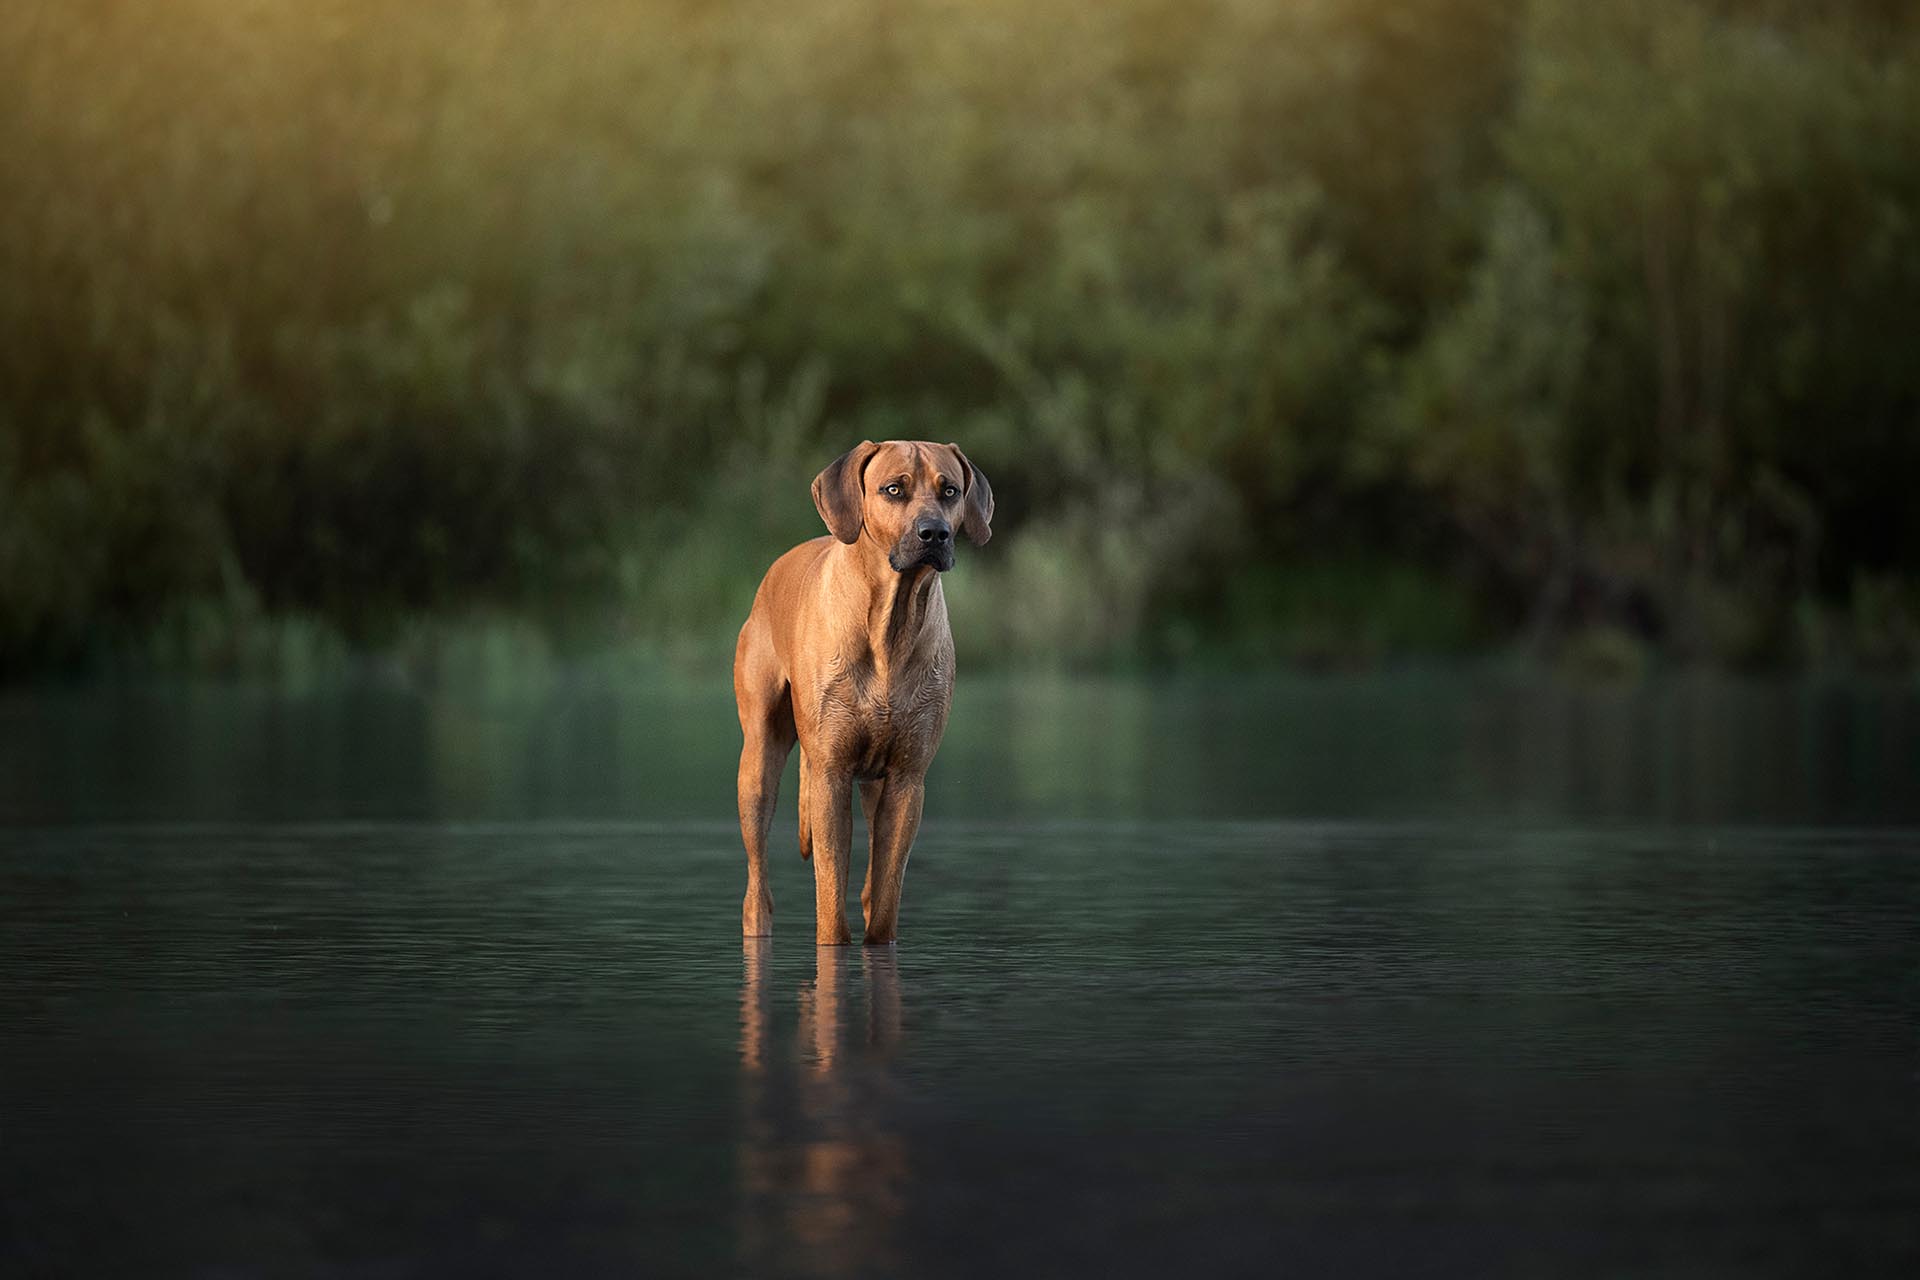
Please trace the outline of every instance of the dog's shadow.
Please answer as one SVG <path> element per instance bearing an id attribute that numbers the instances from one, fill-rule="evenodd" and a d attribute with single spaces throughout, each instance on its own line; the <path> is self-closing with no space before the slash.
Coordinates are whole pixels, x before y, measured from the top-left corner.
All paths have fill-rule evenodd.
<path id="1" fill-rule="evenodd" d="M 891 1063 L 900 1043 L 904 998 L 893 948 L 817 947 L 813 980 L 797 985 L 797 1018 L 788 1037 L 775 975 L 771 939 L 744 940 L 739 1044 L 741 1119 L 737 1172 L 740 1261 L 750 1273 L 798 1270 L 841 1274 L 891 1271 L 898 1259 L 898 1227 L 906 1206 L 909 1170 L 908 1144 L 896 1123 L 901 1091 Z"/>

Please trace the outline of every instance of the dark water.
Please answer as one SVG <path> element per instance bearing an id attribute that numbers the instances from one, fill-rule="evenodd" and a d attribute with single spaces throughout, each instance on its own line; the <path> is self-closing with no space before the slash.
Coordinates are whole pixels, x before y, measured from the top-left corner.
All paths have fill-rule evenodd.
<path id="1" fill-rule="evenodd" d="M 791 848 L 790 786 L 774 868 L 780 935 L 745 949 L 737 935 L 742 863 L 728 814 L 735 740 L 724 690 L 561 678 L 532 689 L 456 694 L 375 682 L 296 697 L 222 688 L 10 694 L 0 715 L 0 1273 L 108 1275 L 1411 1274 L 1904 1274 L 1920 1256 L 1920 710 L 1912 690 L 1685 683 L 1601 692 L 1502 677 L 1421 677 L 1253 685 L 977 682 L 962 695 L 909 876 L 898 948 L 814 948 L 808 877 Z"/>

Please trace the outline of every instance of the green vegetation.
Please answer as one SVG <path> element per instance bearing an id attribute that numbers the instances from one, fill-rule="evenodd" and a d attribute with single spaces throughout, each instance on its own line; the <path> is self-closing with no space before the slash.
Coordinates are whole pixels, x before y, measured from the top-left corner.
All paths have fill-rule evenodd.
<path id="1" fill-rule="evenodd" d="M 1909 4 L 1724 0 L 1213 0 L 908 0 L 395 4 L 69 1 L 0 11 L 0 675 L 134 656 L 168 667 L 302 667 L 349 646 L 406 647 L 447 621 L 591 644 L 720 654 L 771 556 L 815 529 L 806 480 L 860 437 L 959 439 L 995 480 L 998 536 L 950 581 L 964 654 L 1021 661 L 1334 661 L 1513 644 L 1633 666 L 1644 649 L 1691 661 L 1909 666 L 1920 660 L 1920 347 L 1920 18 Z"/>

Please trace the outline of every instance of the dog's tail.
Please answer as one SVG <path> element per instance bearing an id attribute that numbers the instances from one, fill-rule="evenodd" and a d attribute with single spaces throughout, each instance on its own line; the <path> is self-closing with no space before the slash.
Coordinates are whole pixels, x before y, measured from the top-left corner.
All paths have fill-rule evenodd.
<path id="1" fill-rule="evenodd" d="M 800 751 L 798 808 L 799 847 L 802 861 L 810 861 L 813 853 L 813 847 L 810 817 L 810 800 L 808 786 L 808 769 L 806 764 L 804 748 Z"/>

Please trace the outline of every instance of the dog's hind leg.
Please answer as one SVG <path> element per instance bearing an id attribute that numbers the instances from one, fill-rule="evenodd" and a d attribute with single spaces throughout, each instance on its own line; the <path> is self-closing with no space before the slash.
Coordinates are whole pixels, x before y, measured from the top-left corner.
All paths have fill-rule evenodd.
<path id="1" fill-rule="evenodd" d="M 867 829 L 870 849 L 867 871 L 861 896 L 863 916 L 870 921 L 872 917 L 872 903 L 875 886 L 876 869 L 881 863 L 881 848 L 877 818 L 886 787 L 885 779 L 860 780 L 858 790 Z"/>
<path id="2" fill-rule="evenodd" d="M 773 899 L 766 872 L 767 840 L 778 796 L 780 777 L 793 744 L 790 712 L 782 726 L 779 715 L 772 716 L 746 731 L 738 772 L 738 800 L 741 829 L 748 862 L 748 883 L 743 906 L 743 936 L 766 936 L 772 933 Z"/>
<path id="3" fill-rule="evenodd" d="M 778 795 L 781 774 L 796 739 L 789 689 L 771 668 L 771 652 L 760 653 L 747 632 L 743 631 L 735 665 L 735 687 L 743 738 L 737 781 L 739 820 L 748 863 L 748 881 L 742 912 L 743 936 L 766 936 L 772 933 L 773 899 L 766 871 L 767 840 Z"/>

